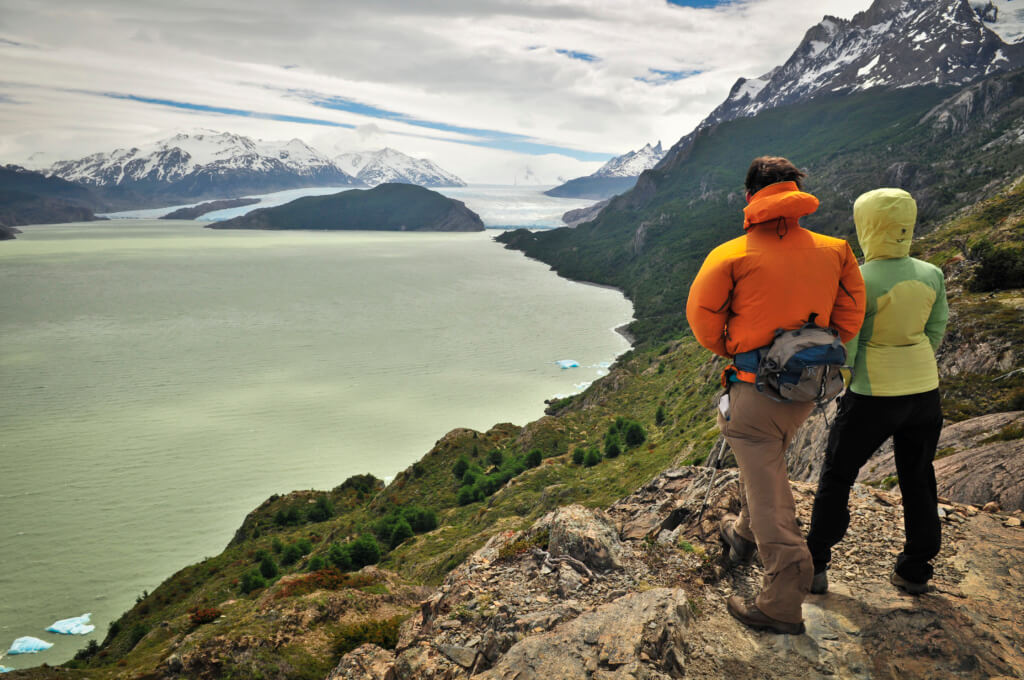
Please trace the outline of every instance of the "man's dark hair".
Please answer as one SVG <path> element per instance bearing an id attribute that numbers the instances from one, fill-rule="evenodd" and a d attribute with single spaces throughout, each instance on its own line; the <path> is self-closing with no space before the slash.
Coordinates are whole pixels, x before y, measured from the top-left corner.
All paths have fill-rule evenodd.
<path id="1" fill-rule="evenodd" d="M 746 175 L 745 184 L 746 190 L 752 195 L 772 184 L 780 182 L 792 181 L 796 183 L 798 188 L 802 188 L 802 180 L 806 177 L 806 173 L 802 172 L 786 158 L 780 157 L 763 156 L 753 160 Z"/>

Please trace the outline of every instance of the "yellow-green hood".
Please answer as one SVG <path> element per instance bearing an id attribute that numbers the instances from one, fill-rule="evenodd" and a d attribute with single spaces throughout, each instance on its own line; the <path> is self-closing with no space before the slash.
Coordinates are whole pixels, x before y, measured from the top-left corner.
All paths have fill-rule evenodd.
<path id="1" fill-rule="evenodd" d="M 882 188 L 862 194 L 854 203 L 854 218 L 859 244 L 864 253 L 866 261 L 907 257 L 909 253 L 917 214 L 917 205 L 911 195 L 902 189 L 890 188 Z"/>

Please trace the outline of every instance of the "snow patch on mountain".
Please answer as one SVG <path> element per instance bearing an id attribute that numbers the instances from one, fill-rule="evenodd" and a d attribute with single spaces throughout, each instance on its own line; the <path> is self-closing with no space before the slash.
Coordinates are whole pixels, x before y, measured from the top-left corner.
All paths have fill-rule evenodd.
<path id="1" fill-rule="evenodd" d="M 644 171 L 654 167 L 665 155 L 660 141 L 653 148 L 649 143 L 639 150 L 630 152 L 614 158 L 609 161 L 597 171 L 590 176 L 595 177 L 637 177 Z"/>
<path id="2" fill-rule="evenodd" d="M 374 186 L 384 183 L 406 183 L 432 187 L 455 186 L 466 186 L 465 182 L 426 159 L 417 159 L 390 148 L 385 148 L 378 151 L 368 152 L 354 152 L 342 154 L 334 159 L 335 165 L 367 185 Z"/>

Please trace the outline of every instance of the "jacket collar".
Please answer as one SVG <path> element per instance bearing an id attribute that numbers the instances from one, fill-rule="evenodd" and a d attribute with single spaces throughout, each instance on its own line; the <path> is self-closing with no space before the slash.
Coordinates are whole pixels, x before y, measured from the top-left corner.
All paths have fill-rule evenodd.
<path id="1" fill-rule="evenodd" d="M 799 190 L 795 182 L 780 182 L 768 186 L 759 191 L 752 197 L 750 202 L 744 209 L 744 228 L 747 232 L 753 227 L 768 222 L 777 223 L 782 220 L 786 223 L 797 222 L 799 218 L 815 212 L 819 205 L 818 199 L 812 195 Z"/>

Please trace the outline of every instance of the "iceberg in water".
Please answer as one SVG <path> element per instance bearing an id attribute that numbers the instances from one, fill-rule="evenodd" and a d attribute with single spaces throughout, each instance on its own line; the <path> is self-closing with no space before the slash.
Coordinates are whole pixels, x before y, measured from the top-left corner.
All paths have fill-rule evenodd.
<path id="1" fill-rule="evenodd" d="M 555 362 L 558 365 L 563 369 L 576 368 L 580 366 L 580 365 L 577 361 L 569 359 L 564 360 L 559 360 Z"/>
<path id="2" fill-rule="evenodd" d="M 13 655 L 31 653 L 36 653 L 51 648 L 53 644 L 34 637 L 26 636 L 15 639 L 7 653 Z"/>
<path id="3" fill-rule="evenodd" d="M 15 669 L 0 665 L 0 674 L 5 673 L 7 673 L 12 671 Z"/>
<path id="4" fill-rule="evenodd" d="M 91 613 L 87 613 L 80 616 L 57 621 L 45 629 L 49 632 L 68 635 L 87 635 L 95 630 L 95 626 L 90 624 Z"/>

